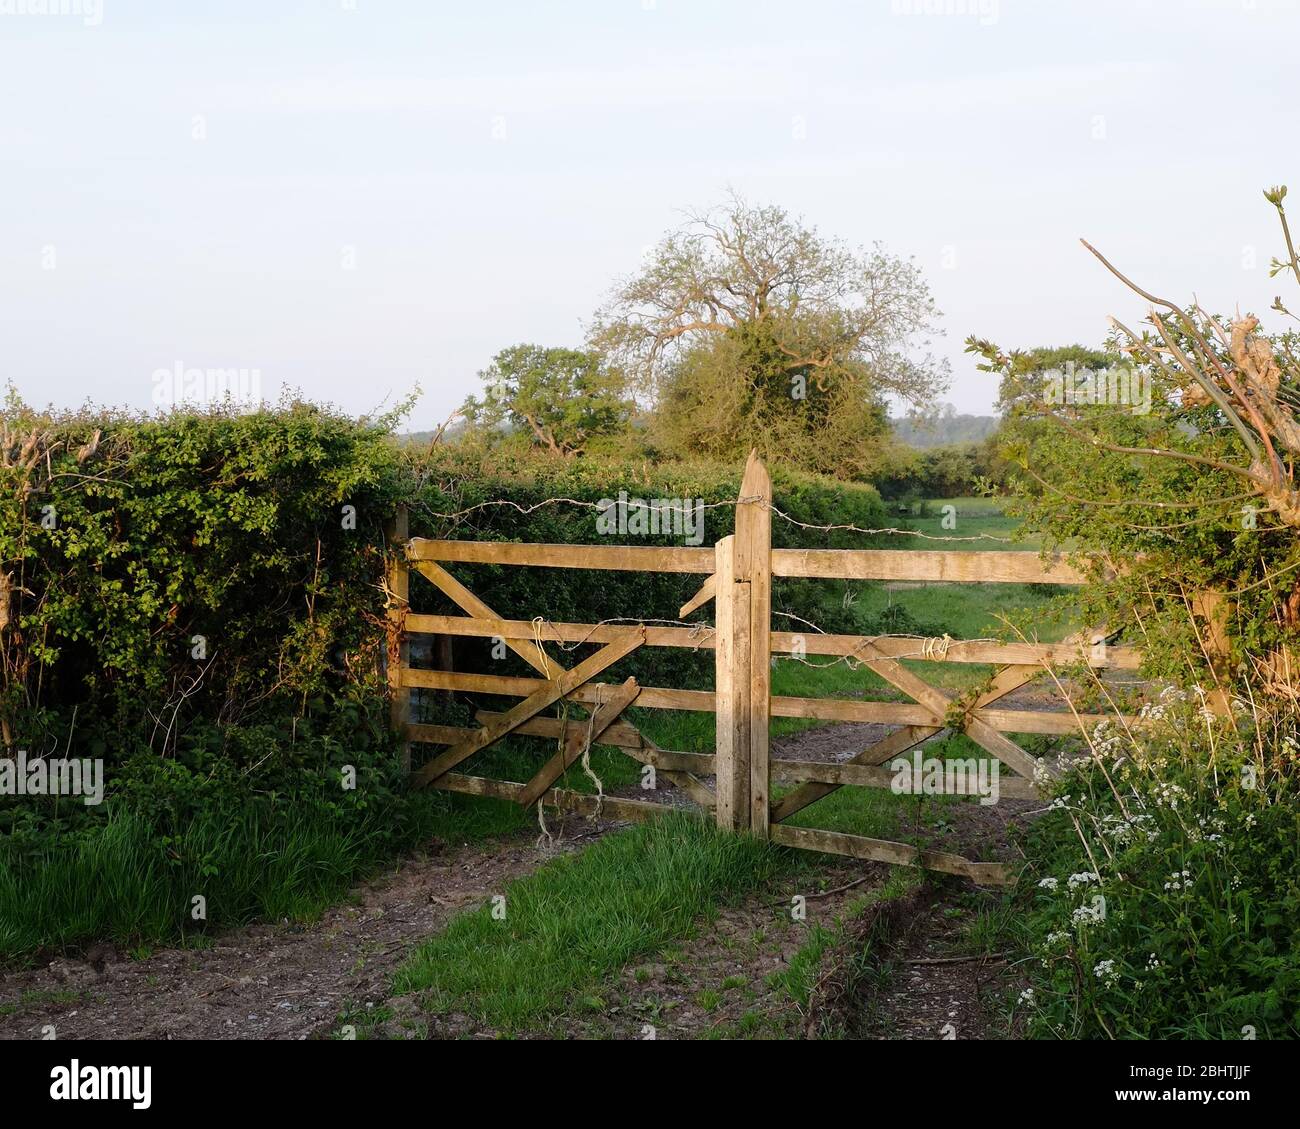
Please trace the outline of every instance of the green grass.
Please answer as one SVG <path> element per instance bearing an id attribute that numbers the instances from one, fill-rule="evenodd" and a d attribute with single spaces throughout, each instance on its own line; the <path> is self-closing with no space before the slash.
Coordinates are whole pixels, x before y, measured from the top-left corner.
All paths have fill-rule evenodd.
<path id="1" fill-rule="evenodd" d="M 900 522 L 900 527 L 916 530 L 931 537 L 980 537 L 971 541 L 928 542 L 925 538 L 900 535 L 888 539 L 888 548 L 923 548 L 936 549 L 949 548 L 969 550 L 1038 550 L 1039 540 L 1030 537 L 1007 544 L 1018 532 L 1018 522 L 1003 512 L 1004 499 L 975 496 L 927 500 L 924 504 L 924 516 L 911 516 Z M 953 528 L 945 528 L 945 506 L 953 506 Z"/>
<path id="2" fill-rule="evenodd" d="M 118 806 L 100 824 L 48 838 L 19 852 L 11 843 L 0 843 L 0 961 L 17 962 L 43 952 L 75 951 L 97 940 L 108 940 L 142 956 L 162 944 L 201 945 L 206 933 L 259 920 L 311 920 L 345 894 L 352 883 L 398 852 L 431 838 L 463 842 L 516 831 L 534 819 L 515 805 L 430 791 L 364 810 L 335 811 L 288 797 L 275 807 L 249 806 L 241 811 L 206 811 L 189 820 L 180 834 L 163 838 L 147 819 Z M 192 914 L 194 896 L 204 898 L 206 918 L 196 920 Z"/>
<path id="3" fill-rule="evenodd" d="M 12 958 L 40 950 L 63 950 L 102 938 L 127 946 L 143 941 L 183 941 L 209 928 L 239 924 L 255 918 L 310 917 L 339 896 L 370 857 L 378 827 L 370 821 L 331 822 L 308 813 L 288 813 L 269 821 L 250 814 L 231 820 L 208 814 L 193 820 L 178 840 L 163 846 L 142 818 L 124 813 L 111 816 L 103 825 L 63 843 L 50 843 L 34 856 L 0 865 L 0 953 Z M 194 920 L 192 899 L 205 898 L 207 920 Z"/>
<path id="4" fill-rule="evenodd" d="M 394 994 L 420 993 L 425 1007 L 433 1013 L 464 1012 L 504 1031 L 518 1030 L 592 994 L 602 981 L 632 961 L 689 935 L 726 904 L 735 902 L 792 862 L 789 853 L 746 837 L 723 834 L 698 817 L 675 815 L 602 839 L 579 854 L 558 859 L 506 887 L 505 920 L 495 920 L 490 906 L 455 918 L 446 931 L 419 948 L 394 978 Z"/>

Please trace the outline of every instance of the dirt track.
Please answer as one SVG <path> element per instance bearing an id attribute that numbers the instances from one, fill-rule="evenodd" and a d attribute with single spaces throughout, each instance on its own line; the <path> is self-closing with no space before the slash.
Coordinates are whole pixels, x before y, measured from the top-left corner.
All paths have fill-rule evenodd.
<path id="1" fill-rule="evenodd" d="M 398 862 L 390 871 L 355 888 L 351 898 L 310 924 L 253 925 L 214 937 L 209 947 L 165 950 L 139 961 L 97 946 L 88 960 L 59 959 L 38 969 L 0 975 L 0 1039 L 42 1038 L 51 1025 L 57 1038 L 126 1039 L 302 1039 L 327 1037 L 369 1006 L 386 1002 L 389 978 L 415 945 L 442 928 L 457 913 L 477 906 L 554 855 L 540 851 L 531 835 L 435 849 Z M 832 925 L 850 904 L 885 881 L 887 866 L 828 858 L 795 883 L 780 878 L 677 946 L 670 958 L 634 963 L 600 991 L 605 1007 L 554 1017 L 540 1034 L 573 1038 L 642 1038 L 648 1022 L 662 1038 L 731 1035 L 794 1037 L 815 1033 L 814 1020 L 769 982 L 801 948 L 812 924 Z M 937 1038 L 950 1021 L 963 1038 L 981 1038 L 988 1019 L 978 988 L 998 973 L 978 965 L 909 962 L 945 960 L 960 933 L 953 896 L 919 907 L 911 927 L 899 939 L 895 976 L 868 1002 L 856 1035 L 872 1038 Z M 1006 858 L 1006 821 L 1023 815 L 1024 806 L 1006 802 L 995 807 L 955 804 L 942 832 L 942 846 L 974 857 L 992 842 Z M 782 758 L 842 760 L 887 732 L 875 725 L 834 725 L 814 728 L 775 743 L 774 754 Z M 617 825 L 572 820 L 554 850 L 577 851 Z M 792 893 L 840 890 L 809 899 L 808 923 L 791 928 L 787 909 Z M 495 1032 L 465 1026 L 443 1029 L 435 1023 L 430 1036 L 491 1037 Z M 403 1037 L 410 1028 L 388 1024 L 374 1033 Z M 410 1001 L 396 1001 L 398 1014 L 411 1013 Z"/>
<path id="2" fill-rule="evenodd" d="M 46 1025 L 54 1025 L 56 1038 L 125 1039 L 306 1039 L 330 1034 L 344 1009 L 384 1000 L 389 976 L 416 944 L 445 925 L 454 913 L 482 904 L 511 881 L 547 860 L 529 837 L 478 843 L 405 859 L 386 874 L 356 887 L 350 902 L 335 906 L 311 924 L 254 925 L 217 936 L 209 948 L 163 950 L 141 961 L 92 950 L 93 962 L 60 959 L 43 968 L 0 976 L 0 1039 L 41 1038 Z M 558 849 L 578 849 L 607 826 L 569 824 L 571 835 Z"/>

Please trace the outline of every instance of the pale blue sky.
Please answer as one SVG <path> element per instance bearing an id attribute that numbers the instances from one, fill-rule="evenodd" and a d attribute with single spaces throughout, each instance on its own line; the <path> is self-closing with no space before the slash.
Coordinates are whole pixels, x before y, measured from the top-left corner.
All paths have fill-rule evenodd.
<path id="1" fill-rule="evenodd" d="M 0 375 L 36 403 L 150 406 L 153 372 L 175 366 L 259 369 L 268 395 L 287 384 L 360 413 L 424 387 L 412 427 L 431 427 L 478 386 L 475 376 L 496 350 L 518 341 L 576 345 L 600 297 L 687 208 L 717 202 L 731 185 L 752 200 L 777 203 L 855 244 L 877 240 L 924 265 L 943 311 L 954 382 L 948 398 L 964 411 L 988 410 L 994 388 L 961 351 L 972 331 L 1008 346 L 1101 341 L 1109 312 L 1136 321 L 1143 312 L 1076 242 L 1085 235 L 1150 287 L 1221 309 L 1265 309 L 1286 283 L 1266 276 L 1281 239 L 1260 188 L 1290 179 L 1300 215 L 1299 127 L 1294 56 L 1300 33 L 1297 0 L 1038 0 L 804 0 L 623 0 L 441 4 L 398 0 L 187 3 L 103 0 L 102 16 L 20 14 L 33 0 L 0 0 Z"/>

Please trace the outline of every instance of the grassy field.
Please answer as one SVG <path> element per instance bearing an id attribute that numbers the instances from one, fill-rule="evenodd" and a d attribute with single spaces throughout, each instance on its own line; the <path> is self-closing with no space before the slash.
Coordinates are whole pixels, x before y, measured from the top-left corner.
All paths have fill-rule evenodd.
<path id="1" fill-rule="evenodd" d="M 971 550 L 990 549 L 1013 549 L 1038 550 L 1039 544 L 1036 538 L 1017 539 L 1018 530 L 1016 521 L 1005 514 L 1003 499 L 982 497 L 961 497 L 957 498 L 928 500 L 921 505 L 919 514 L 907 517 L 902 525 L 927 536 L 919 537 L 905 535 L 896 537 L 890 547 L 944 548 L 943 542 L 929 542 L 928 538 L 975 538 L 969 541 L 947 541 L 947 547 Z"/>

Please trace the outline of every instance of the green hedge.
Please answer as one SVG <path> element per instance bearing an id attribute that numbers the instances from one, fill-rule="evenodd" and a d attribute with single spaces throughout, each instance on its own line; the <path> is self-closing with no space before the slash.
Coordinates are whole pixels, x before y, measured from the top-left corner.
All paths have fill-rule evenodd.
<path id="1" fill-rule="evenodd" d="M 709 547 L 733 531 L 743 468 L 683 463 L 656 464 L 511 456 L 451 448 L 440 451 L 425 464 L 429 476 L 412 508 L 412 535 L 482 540 L 588 544 L 682 545 L 681 535 L 616 536 L 599 531 L 597 505 L 624 492 L 632 499 L 703 499 L 703 546 Z M 612 619 L 677 621 L 679 608 L 700 587 L 703 576 L 455 564 L 454 573 L 501 617 L 594 623 Z M 871 530 L 889 524 L 875 489 L 786 469 L 772 466 L 774 506 L 794 519 L 812 525 L 850 525 Z M 698 689 L 712 678 L 712 654 L 646 647 L 617 666 L 619 675 L 634 674 L 643 681 Z M 818 622 L 826 631 L 853 630 L 847 611 L 832 621 L 815 581 L 777 581 L 774 591 L 775 624 L 780 629 L 784 612 Z M 845 529 L 831 533 L 804 529 L 773 515 L 773 544 L 783 547 L 868 547 L 876 540 Z M 494 660 L 491 640 L 456 639 L 456 668 L 507 674 L 533 674 L 513 653 Z M 431 584 L 415 579 L 412 584 L 412 609 L 418 612 L 460 614 Z M 712 623 L 713 605 L 705 605 L 690 622 Z M 564 660 L 568 666 L 594 649 L 586 646 Z M 562 504 L 539 505 L 554 497 L 571 500 Z M 489 504 L 507 498 L 513 505 Z"/>
<path id="2" fill-rule="evenodd" d="M 461 446 L 420 449 L 394 441 L 391 419 L 357 420 L 301 402 L 247 414 L 219 410 L 142 418 L 105 411 L 49 415 L 9 402 L 0 479 L 0 567 L 8 594 L 0 709 L 9 745 L 30 750 L 64 748 L 122 766 L 141 752 L 199 766 L 214 754 L 253 765 L 234 737 L 268 723 L 373 750 L 383 746 L 380 658 L 383 626 L 384 524 L 400 503 L 410 504 L 415 535 L 538 542 L 681 544 L 682 536 L 610 537 L 598 531 L 596 504 L 625 490 L 633 497 L 704 499 L 704 547 L 731 533 L 742 468 L 511 455 Z M 591 622 L 617 617 L 673 620 L 702 577 L 457 566 L 456 573 L 503 616 Z M 776 506 L 804 523 L 874 528 L 886 523 L 875 489 L 773 468 Z M 647 649 L 628 666 L 642 677 L 702 678 L 708 656 Z M 829 546 L 870 544 L 858 533 L 806 531 L 777 517 L 772 530 L 777 546 Z M 776 608 L 826 622 L 812 582 L 780 582 L 775 593 Z M 451 610 L 431 586 L 417 580 L 411 589 L 416 610 Z M 487 669 L 488 646 L 461 639 L 458 666 Z"/>
<path id="3" fill-rule="evenodd" d="M 42 748 L 64 734 L 74 705 L 91 753 L 112 759 L 123 746 L 141 740 L 162 752 L 193 718 L 239 722 L 272 712 L 305 713 L 375 663 L 362 658 L 382 609 L 382 526 L 411 481 L 384 421 L 357 421 L 307 404 L 248 414 L 218 411 L 144 419 L 104 412 L 48 417 L 11 403 L 5 418 L 5 465 L 0 468 L 0 573 L 7 577 L 9 623 L 3 632 L 4 676 L 0 707 L 10 739 L 21 747 Z"/>

